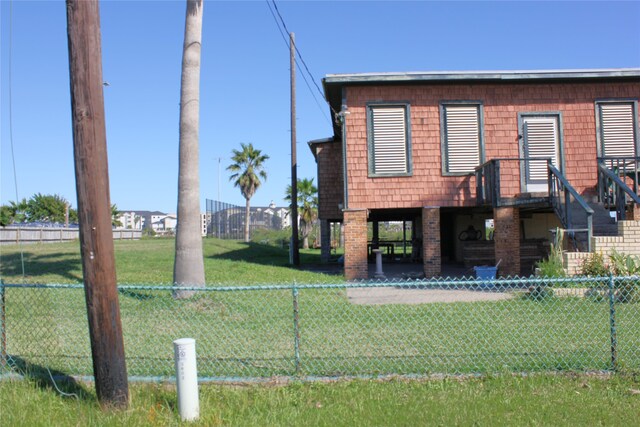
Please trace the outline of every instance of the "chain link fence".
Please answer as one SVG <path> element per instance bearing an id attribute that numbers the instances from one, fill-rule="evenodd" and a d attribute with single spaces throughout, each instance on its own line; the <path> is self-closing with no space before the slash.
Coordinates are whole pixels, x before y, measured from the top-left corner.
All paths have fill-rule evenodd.
<path id="1" fill-rule="evenodd" d="M 246 215 L 246 206 L 239 206 L 215 200 L 206 199 L 206 223 L 207 235 L 223 239 L 227 239 L 240 240 L 244 239 L 244 235 Z M 249 219 L 249 235 L 253 236 L 255 231 L 263 229 L 268 230 L 281 230 L 290 224 L 287 208 L 277 207 L 273 204 L 267 207 L 251 207 Z"/>
<path id="2" fill-rule="evenodd" d="M 370 377 L 392 375 L 422 376 L 438 374 L 562 371 L 640 371 L 640 276 L 560 279 L 440 280 L 359 283 L 326 285 L 289 285 L 193 288 L 195 295 L 188 299 L 173 299 L 171 286 L 119 286 L 119 294 L 128 372 L 131 379 L 150 380 L 172 379 L 174 372 L 172 340 L 185 337 L 196 338 L 198 374 L 201 380 L 237 381 L 277 377 L 309 379 L 321 377 Z M 79 285 L 41 285 L 1 284 L 2 367 L 4 371 L 53 373 L 91 377 L 92 366 L 83 287 Z"/>

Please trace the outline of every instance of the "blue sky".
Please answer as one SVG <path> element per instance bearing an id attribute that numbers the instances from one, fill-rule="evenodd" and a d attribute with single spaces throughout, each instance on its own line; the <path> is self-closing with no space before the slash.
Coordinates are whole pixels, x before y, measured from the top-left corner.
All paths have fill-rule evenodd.
<path id="1" fill-rule="evenodd" d="M 640 67 L 640 2 L 573 2 L 276 1 L 289 30 L 295 32 L 297 45 L 317 84 L 326 74 L 394 71 L 619 68 Z M 112 202 L 122 210 L 160 210 L 168 213 L 176 211 L 177 196 L 179 93 L 185 5 L 182 1 L 101 1 L 103 76 L 111 84 L 104 89 Z M 200 166 L 201 199 L 217 199 L 219 187 L 222 201 L 244 205 L 244 199 L 227 179 L 231 150 L 248 141 L 271 157 L 267 164 L 268 179 L 253 197 L 251 205 L 284 204 L 283 195 L 290 178 L 289 52 L 265 1 L 205 1 L 201 77 Z M 16 199 L 13 158 L 19 198 L 28 198 L 35 193 L 60 194 L 77 207 L 73 163 L 65 2 L 61 1 L 13 1 L 11 15 L 9 0 L 0 0 L 1 12 L 1 204 Z M 306 141 L 332 136 L 328 108 L 310 81 L 321 108 L 297 71 L 297 101 L 298 177 L 316 177 L 316 166 Z M 15 157 L 11 156 L 10 127 Z"/>

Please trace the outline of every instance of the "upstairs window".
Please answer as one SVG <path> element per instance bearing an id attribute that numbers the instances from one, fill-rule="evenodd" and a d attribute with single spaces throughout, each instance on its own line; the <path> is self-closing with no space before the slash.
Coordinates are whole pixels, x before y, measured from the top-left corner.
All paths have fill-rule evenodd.
<path id="1" fill-rule="evenodd" d="M 368 144 L 369 176 L 405 176 L 411 174 L 410 151 L 410 127 L 408 122 L 409 104 L 377 104 L 368 106 Z"/>
<path id="2" fill-rule="evenodd" d="M 596 113 L 598 124 L 598 129 L 599 151 L 603 157 L 632 157 L 637 156 L 637 124 L 636 120 L 637 114 L 637 106 L 635 101 L 602 101 L 596 103 Z"/>
<path id="3" fill-rule="evenodd" d="M 479 166 L 483 158 L 482 124 L 482 104 L 475 102 L 453 102 L 441 104 L 441 127 L 443 170 L 443 175 L 466 175 L 474 172 L 475 167 Z"/>

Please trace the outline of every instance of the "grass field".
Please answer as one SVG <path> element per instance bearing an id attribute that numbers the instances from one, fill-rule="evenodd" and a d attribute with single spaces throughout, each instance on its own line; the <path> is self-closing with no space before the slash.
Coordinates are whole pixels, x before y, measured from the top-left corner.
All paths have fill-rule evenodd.
<path id="1" fill-rule="evenodd" d="M 605 302 L 582 298 L 554 298 L 543 301 L 516 299 L 499 301 L 417 304 L 359 305 L 348 302 L 344 288 L 326 289 L 301 289 L 298 293 L 298 345 L 294 331 L 292 291 L 288 289 L 225 291 L 207 290 L 188 300 L 176 300 L 165 288 L 171 280 L 173 240 L 153 239 L 117 242 L 116 251 L 119 283 L 164 285 L 151 289 L 121 289 L 120 301 L 129 375 L 139 377 L 168 377 L 173 375 L 172 340 L 186 336 L 197 339 L 200 377 L 215 378 L 374 376 L 401 374 L 408 375 L 559 371 L 599 371 L 612 369 L 609 306 Z M 72 289 L 7 289 L 7 348 L 17 368 L 47 366 L 64 373 L 91 376 L 91 365 L 82 286 Z M 230 286 L 277 283 L 337 283 L 343 278 L 292 269 L 287 264 L 287 251 L 269 246 L 205 239 L 205 262 L 208 280 Z M 74 244 L 50 245 L 31 245 L 25 248 L 26 281 L 61 283 L 75 276 L 81 262 Z M 618 363 L 626 369 L 640 369 L 640 304 L 618 305 Z M 19 282 L 23 279 L 12 272 L 19 266 L 17 247 L 2 248 L 3 280 Z M 308 252 L 302 261 L 317 262 L 318 253 Z"/>
<path id="2" fill-rule="evenodd" d="M 307 383 L 303 384 L 234 386 L 205 385 L 200 387 L 200 421 L 188 425 L 221 426 L 406 426 L 432 425 L 449 426 L 637 426 L 640 404 L 640 383 L 637 378 L 618 376 L 610 378 L 574 375 L 566 376 L 497 377 L 416 381 L 343 381 L 332 383 Z M 9 426 L 64 426 L 71 425 L 94 426 L 169 426 L 179 424 L 175 390 L 171 385 L 131 384 L 131 408 L 121 412 L 99 410 L 89 384 L 68 385 L 65 391 L 77 393 L 81 398 L 62 397 L 47 383 L 0 381 L 1 424 Z"/>
<path id="3" fill-rule="evenodd" d="M 367 306 L 348 303 L 342 289 L 299 289 L 299 319 L 298 372 L 296 368 L 292 297 L 291 290 L 251 290 L 228 292 L 205 292 L 191 300 L 174 300 L 170 292 L 159 290 L 124 290 L 119 293 L 129 375 L 141 377 L 173 376 L 172 340 L 187 336 L 197 339 L 200 376 L 219 378 L 293 376 L 387 375 L 392 374 L 424 375 L 431 373 L 474 373 L 601 370 L 611 369 L 611 355 L 608 305 L 578 298 L 557 299 L 549 302 L 518 300 L 473 303 Z M 36 366 L 45 366 L 76 375 L 91 375 L 91 366 L 82 287 L 74 289 L 7 289 L 7 347 L 14 360 Z M 628 305 L 619 308 L 619 323 L 618 353 L 626 368 L 638 369 L 638 361 L 631 352 L 640 347 L 640 328 L 630 322 L 640 317 L 639 307 Z"/>
<path id="4" fill-rule="evenodd" d="M 211 238 L 203 239 L 203 249 L 207 284 L 243 285 L 262 283 L 291 283 L 295 280 L 301 283 L 320 283 L 335 282 L 337 277 L 291 268 L 288 264 L 288 251 L 277 247 Z M 67 243 L 35 244 L 18 246 L 10 245 L 0 247 L 0 275 L 6 283 L 26 282 L 31 283 L 82 283 L 82 268 L 78 242 Z M 174 247 L 175 243 L 174 239 L 158 238 L 150 238 L 137 241 L 114 241 L 115 249 L 118 284 L 170 284 L 173 279 Z M 307 250 L 301 252 L 301 262 L 306 265 L 320 262 L 319 250 Z M 25 277 L 22 276 L 21 251 L 23 255 Z"/>
<path id="5" fill-rule="evenodd" d="M 371 306 L 350 304 L 343 289 L 303 289 L 299 291 L 300 372 L 295 372 L 292 290 L 249 290 L 238 292 L 205 292 L 190 300 L 175 301 L 169 291 L 132 289 L 119 293 L 129 374 L 144 377 L 173 375 L 171 340 L 185 335 L 197 338 L 200 377 L 243 377 L 416 374 L 502 373 L 495 377 L 417 381 L 350 381 L 275 385 L 229 386 L 208 385 L 201 387 L 202 425 L 593 425 L 630 425 L 637 421 L 640 405 L 638 377 L 620 375 L 607 379 L 584 375 L 571 376 L 543 375 L 512 377 L 508 372 L 595 371 L 610 369 L 609 307 L 606 303 L 580 298 L 554 298 L 548 301 L 516 300 L 467 303 Z M 57 374 L 91 375 L 91 366 L 82 289 L 8 289 L 6 294 L 8 350 L 19 367 L 37 370 L 47 365 Z M 0 381 L 1 425 L 49 425 L 99 425 L 174 425 L 178 422 L 174 391 L 170 385 L 132 385 L 132 409 L 121 413 L 97 411 L 92 384 L 66 384 L 67 390 L 81 395 L 81 400 L 59 397 L 45 378 Z M 337 283 L 344 278 L 288 268 L 286 251 L 277 248 L 208 239 L 204 241 L 206 281 L 231 286 L 276 283 Z M 0 275 L 6 283 L 81 283 L 81 266 L 77 243 L 23 246 L 26 277 L 22 276 L 19 247 L 0 247 Z M 118 283 L 168 285 L 172 279 L 174 240 L 152 239 L 116 242 Z M 636 372 L 640 363 L 640 304 L 619 305 L 618 320 L 619 357 L 624 367 Z M 317 251 L 303 253 L 303 263 L 319 262 Z"/>

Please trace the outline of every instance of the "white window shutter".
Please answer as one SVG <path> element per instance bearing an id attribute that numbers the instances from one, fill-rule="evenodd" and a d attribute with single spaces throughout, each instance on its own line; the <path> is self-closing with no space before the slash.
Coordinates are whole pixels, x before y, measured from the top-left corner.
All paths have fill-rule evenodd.
<path id="1" fill-rule="evenodd" d="M 475 167 L 479 166 L 480 162 L 480 136 L 479 113 L 479 106 L 475 105 L 446 105 L 444 108 L 445 115 L 446 149 L 447 156 L 446 163 L 446 171 L 452 173 L 466 173 L 473 172 Z"/>
<path id="2" fill-rule="evenodd" d="M 557 123 L 555 118 L 530 118 L 525 123 L 526 157 L 541 158 L 550 158 L 554 166 L 558 166 L 558 153 L 557 149 L 558 145 Z M 540 180 L 544 181 L 548 179 L 547 161 L 541 160 L 528 161 L 529 177 L 530 180 Z"/>
<path id="3" fill-rule="evenodd" d="M 402 174 L 408 172 L 407 161 L 407 142 L 406 111 L 405 107 L 385 107 L 377 106 L 371 108 L 373 137 L 372 135 L 373 161 L 373 172 L 376 174 Z"/>
<path id="4" fill-rule="evenodd" d="M 631 157 L 635 156 L 635 145 L 633 103 L 600 103 L 601 134 L 603 147 L 603 155 L 609 157 Z"/>

